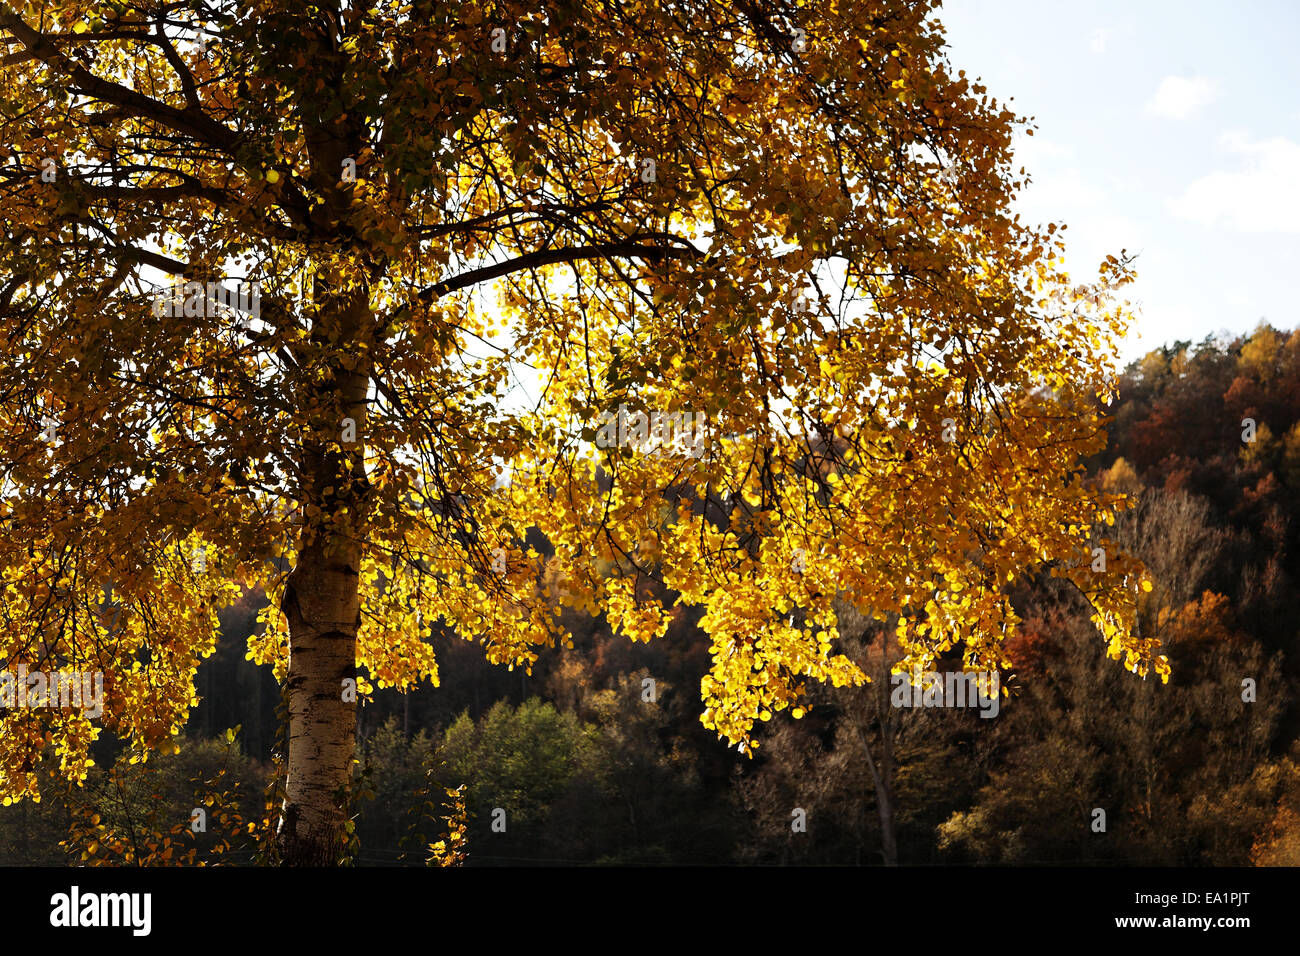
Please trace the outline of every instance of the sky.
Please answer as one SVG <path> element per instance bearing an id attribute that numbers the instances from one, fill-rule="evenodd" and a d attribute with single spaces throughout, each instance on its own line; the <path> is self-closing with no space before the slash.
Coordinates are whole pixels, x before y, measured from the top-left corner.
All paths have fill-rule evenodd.
<path id="1" fill-rule="evenodd" d="M 1018 114 L 1034 117 L 1035 134 L 1018 137 L 1016 160 L 1033 178 L 1015 208 L 1028 223 L 1066 222 L 1067 268 L 1079 281 L 1094 280 L 1100 260 L 1123 249 L 1136 253 L 1137 282 L 1125 288 L 1139 315 L 1123 348 L 1126 362 L 1173 340 L 1249 332 L 1263 320 L 1282 330 L 1300 326 L 1296 295 L 1300 261 L 1300 4 L 1290 0 L 1202 3 L 1147 0 L 947 0 L 936 15 L 945 28 L 951 65 L 983 80 L 990 94 Z"/>

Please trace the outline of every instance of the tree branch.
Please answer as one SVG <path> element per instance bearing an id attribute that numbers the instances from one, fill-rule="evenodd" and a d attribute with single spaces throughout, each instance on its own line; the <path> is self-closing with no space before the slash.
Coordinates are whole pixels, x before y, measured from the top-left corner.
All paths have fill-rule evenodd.
<path id="1" fill-rule="evenodd" d="M 540 250 L 498 263 L 476 269 L 444 280 L 421 291 L 418 296 L 422 301 L 430 302 L 446 294 L 519 271 L 557 263 L 606 258 L 640 258 L 655 262 L 667 258 L 703 258 L 704 254 L 687 243 L 677 247 L 649 246 L 630 240 L 624 242 L 606 243 L 590 246 L 571 246 Z"/>

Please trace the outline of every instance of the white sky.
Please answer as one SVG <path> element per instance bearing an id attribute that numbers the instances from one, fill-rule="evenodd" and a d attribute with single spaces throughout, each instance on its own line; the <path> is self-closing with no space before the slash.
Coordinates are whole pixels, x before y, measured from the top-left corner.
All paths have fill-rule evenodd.
<path id="1" fill-rule="evenodd" d="M 1264 319 L 1282 330 L 1300 326 L 1295 294 L 1300 264 L 1300 4 L 1289 0 L 1205 3 L 1126 0 L 947 0 L 936 16 L 945 25 L 952 67 L 980 77 L 994 97 L 1037 123 L 1034 137 L 1021 137 L 1016 159 L 1034 178 L 1016 208 L 1026 221 L 1067 223 L 1067 265 L 1079 281 L 1095 279 L 1099 260 L 1124 248 L 1137 253 L 1137 281 L 1125 291 L 1141 309 L 1123 356 L 1128 360 L 1175 339 L 1199 340 L 1218 331 L 1247 332 Z"/>

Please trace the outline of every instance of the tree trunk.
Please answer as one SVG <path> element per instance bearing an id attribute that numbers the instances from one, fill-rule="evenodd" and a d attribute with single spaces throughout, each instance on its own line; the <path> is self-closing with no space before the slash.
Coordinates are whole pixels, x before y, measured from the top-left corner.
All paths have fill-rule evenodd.
<path id="1" fill-rule="evenodd" d="M 360 575 L 368 494 L 364 470 L 364 420 L 370 369 L 339 360 L 325 381 L 314 388 L 306 415 L 313 429 L 303 445 L 300 502 L 315 504 L 324 516 L 316 522 L 304 521 L 296 565 L 289 577 L 281 606 L 288 622 L 290 654 L 287 685 L 290 723 L 286 791 L 279 832 L 281 862 L 291 866 L 333 866 L 341 861 L 355 746 L 357 709 L 354 683 L 346 694 L 345 682 L 356 677 L 356 639 L 360 623 Z M 359 344 L 368 306 L 365 292 L 352 291 L 344 301 L 332 303 L 318 324 L 319 343 L 338 333 L 341 341 Z M 356 440 L 344 442 L 343 419 L 353 419 Z"/>
<path id="2" fill-rule="evenodd" d="M 882 852 L 883 861 L 886 866 L 898 866 L 897 838 L 896 834 L 894 780 L 895 775 L 894 740 L 896 729 L 890 699 L 890 666 L 887 655 L 888 637 L 892 633 L 895 619 L 891 616 L 881 634 L 881 647 L 880 666 L 874 680 L 874 694 L 877 704 L 877 716 L 881 737 L 881 759 L 878 764 L 873 758 L 868 738 L 860 720 L 853 716 L 852 722 L 864 752 L 873 783 L 881 828 Z"/>
<path id="3" fill-rule="evenodd" d="M 286 865 L 332 865 L 341 861 L 357 727 L 356 690 L 344 701 L 344 680 L 355 679 L 357 634 L 360 624 L 360 575 L 370 500 L 364 462 L 366 412 L 376 332 L 369 306 L 369 285 L 385 268 L 358 240 L 334 234 L 335 246 L 316 270 L 311 301 L 315 311 L 307 349 L 293 355 L 302 369 L 313 369 L 299 408 L 307 428 L 301 451 L 298 505 L 316 505 L 320 519 L 304 520 L 296 565 L 291 573 L 281 605 L 289 626 L 290 660 L 287 686 L 290 724 L 286 797 L 280 824 L 280 855 Z M 337 179 L 346 159 L 357 160 L 366 137 L 360 113 L 315 112 L 325 101 L 304 106 L 305 139 L 321 204 L 313 213 L 321 223 L 345 223 L 353 232 L 353 186 Z M 323 55 L 317 69 L 338 89 L 345 85 L 346 57 Z M 355 433 L 344 432 L 344 419 L 351 419 Z"/>
<path id="4" fill-rule="evenodd" d="M 893 753 L 893 729 L 891 717 L 887 714 L 881 719 L 882 735 L 882 754 L 880 764 L 880 777 L 876 786 L 877 801 L 881 823 L 883 860 L 886 866 L 898 866 L 898 854 L 895 815 L 895 802 L 894 783 L 895 773 Z"/>
<path id="5" fill-rule="evenodd" d="M 882 850 L 886 866 L 898 866 L 898 857 L 895 815 L 895 765 L 894 746 L 897 727 L 890 697 L 890 664 L 887 651 L 889 635 L 894 632 L 892 618 L 881 635 L 881 664 L 877 679 L 876 696 L 879 713 L 878 717 L 881 733 L 880 783 L 876 786 L 882 830 Z"/>
<path id="6" fill-rule="evenodd" d="M 883 862 L 887 866 L 896 866 L 898 862 L 897 846 L 894 817 L 893 769 L 892 748 L 887 745 L 881 748 L 889 757 L 883 755 L 880 767 L 873 759 L 867 738 L 859 723 L 855 719 L 854 724 L 864 751 L 870 773 L 872 778 L 881 827 L 882 851 Z M 882 721 L 882 737 L 888 737 L 889 732 Z"/>
<path id="7" fill-rule="evenodd" d="M 356 719 L 355 695 L 345 700 L 344 681 L 355 676 L 355 649 L 360 607 L 358 582 L 359 546 L 344 547 L 342 554 L 327 555 L 321 544 L 314 544 L 303 554 L 292 573 L 283 606 L 290 630 L 290 657 L 288 681 L 290 731 L 286 796 L 280 827 L 281 858 L 286 865 L 326 866 L 338 863 L 343 843 L 347 793 L 350 783 Z"/>

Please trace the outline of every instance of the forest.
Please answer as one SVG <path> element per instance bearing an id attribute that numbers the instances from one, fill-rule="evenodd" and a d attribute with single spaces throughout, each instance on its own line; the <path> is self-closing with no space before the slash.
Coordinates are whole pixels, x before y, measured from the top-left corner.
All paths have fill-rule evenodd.
<path id="1" fill-rule="evenodd" d="M 564 610 L 574 646 L 542 653 L 531 674 L 488 663 L 472 644 L 445 630 L 434 638 L 441 683 L 404 694 L 377 689 L 359 704 L 348 861 L 358 865 L 971 864 L 1300 865 L 1300 656 L 1296 652 L 1300 531 L 1294 502 L 1300 486 L 1300 334 L 1262 324 L 1249 336 L 1176 343 L 1150 352 L 1124 370 L 1110 415 L 1107 446 L 1087 462 L 1089 482 L 1138 502 L 1118 518 L 1112 539 L 1146 564 L 1155 586 L 1139 602 L 1140 631 L 1159 640 L 1172 670 L 1167 683 L 1127 672 L 1106 654 L 1078 591 L 1045 572 L 1016 586 L 1012 599 L 1022 627 L 1008 648 L 1001 705 L 992 720 L 971 706 L 898 707 L 890 672 L 904 655 L 879 627 L 841 605 L 842 641 L 873 682 L 859 687 L 811 686 L 802 720 L 785 711 L 762 723 L 751 760 L 701 725 L 698 689 L 709 669 L 709 643 L 694 609 L 676 607 L 666 638 L 642 645 L 612 631 L 605 617 Z M 49 776 L 40 799 L 0 807 L 0 865 L 248 864 L 270 853 L 262 823 L 274 801 L 284 745 L 283 706 L 273 675 L 246 659 L 264 597 L 255 587 L 223 610 L 217 650 L 198 669 L 197 697 L 178 750 L 131 763 L 123 742 L 105 738 L 94 746 L 95 765 L 80 789 Z"/>

